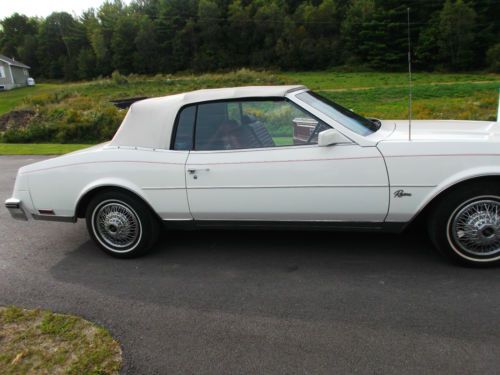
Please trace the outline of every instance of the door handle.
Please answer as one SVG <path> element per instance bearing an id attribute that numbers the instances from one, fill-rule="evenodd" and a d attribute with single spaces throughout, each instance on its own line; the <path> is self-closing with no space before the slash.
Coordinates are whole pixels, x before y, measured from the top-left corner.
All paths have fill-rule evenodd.
<path id="1" fill-rule="evenodd" d="M 190 174 L 196 174 L 194 173 L 202 171 L 209 172 L 210 170 L 209 168 L 205 168 L 203 169 L 187 169 L 187 172 Z"/>

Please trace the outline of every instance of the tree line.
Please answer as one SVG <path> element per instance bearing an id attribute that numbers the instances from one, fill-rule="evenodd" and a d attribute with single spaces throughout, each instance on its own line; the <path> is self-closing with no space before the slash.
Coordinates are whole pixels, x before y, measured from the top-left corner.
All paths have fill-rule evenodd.
<path id="1" fill-rule="evenodd" d="M 179 71 L 220 71 L 244 67 L 260 69 L 305 70 L 324 69 L 342 66 L 346 69 L 403 70 L 407 67 L 408 30 L 407 8 L 411 9 L 410 32 L 413 44 L 413 60 L 416 68 L 429 71 L 500 70 L 500 0 L 204 0 L 134 0 L 128 4 L 115 0 L 105 2 L 97 9 L 90 9 L 77 16 L 62 12 L 55 12 L 44 18 L 27 17 L 16 13 L 0 21 L 0 53 L 17 59 L 31 66 L 33 76 L 54 79 L 77 80 L 109 75 L 116 70 L 123 74 L 137 73 L 142 74 L 171 73 Z"/>

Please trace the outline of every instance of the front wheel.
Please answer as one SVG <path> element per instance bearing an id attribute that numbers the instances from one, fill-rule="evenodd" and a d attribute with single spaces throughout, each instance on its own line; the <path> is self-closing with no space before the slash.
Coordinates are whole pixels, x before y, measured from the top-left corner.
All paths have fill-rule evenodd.
<path id="1" fill-rule="evenodd" d="M 115 257 L 124 258 L 129 258 L 138 256 L 143 254 L 153 246 L 158 238 L 159 226 L 158 220 L 147 205 L 139 199 L 130 194 L 119 191 L 106 191 L 93 198 L 87 207 L 86 216 L 87 227 L 90 235 L 96 244 L 105 252 Z"/>
<path id="2" fill-rule="evenodd" d="M 446 256 L 459 263 L 474 266 L 486 266 L 500 263 L 500 192 L 498 186 L 480 184 L 466 189 L 454 191 L 442 199 L 435 208 L 429 221 L 429 230 L 430 236 L 437 248 Z"/>

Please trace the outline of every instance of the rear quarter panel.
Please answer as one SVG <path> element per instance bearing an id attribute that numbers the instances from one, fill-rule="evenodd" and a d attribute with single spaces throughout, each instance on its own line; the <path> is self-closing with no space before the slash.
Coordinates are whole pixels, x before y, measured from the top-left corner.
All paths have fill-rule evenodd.
<path id="1" fill-rule="evenodd" d="M 82 196 L 96 187 L 109 186 L 121 187 L 131 191 L 143 198 L 163 219 L 190 219 L 186 195 L 184 170 L 188 152 L 160 150 L 108 147 L 98 150 L 93 149 L 86 152 L 71 154 L 31 165 L 22 169 L 21 174 L 27 175 L 29 188 L 35 211 L 42 209 L 53 209 L 58 216 L 74 216 L 77 203 Z"/>

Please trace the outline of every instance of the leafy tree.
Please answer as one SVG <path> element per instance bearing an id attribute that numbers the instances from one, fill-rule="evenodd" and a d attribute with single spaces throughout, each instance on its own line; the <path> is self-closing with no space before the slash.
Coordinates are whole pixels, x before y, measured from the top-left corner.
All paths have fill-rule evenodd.
<path id="1" fill-rule="evenodd" d="M 125 3 L 121 0 L 106 0 L 99 8 L 86 10 L 78 18 L 64 12 L 56 12 L 45 18 L 29 18 L 18 13 L 0 20 L 0 53 L 19 59 L 31 66 L 33 75 L 59 79 L 88 79 L 101 75 L 110 75 L 115 69 L 124 74 L 135 73 L 150 74 L 192 70 L 200 71 L 233 69 L 243 67 L 289 69 L 301 70 L 320 69 L 343 65 L 390 70 L 405 70 L 407 61 L 407 8 L 411 8 L 411 30 L 416 67 L 430 71 L 434 69 L 458 70 L 490 68 L 497 69 L 498 51 L 497 45 L 500 38 L 500 2 L 496 0 L 206 0 L 132 0 Z"/>
<path id="2" fill-rule="evenodd" d="M 135 46 L 133 42 L 136 37 L 138 28 L 134 18 L 127 15 L 123 15 L 116 21 L 111 40 L 112 60 L 113 67 L 123 74 L 131 74 L 134 70 L 134 58 Z"/>
<path id="3" fill-rule="evenodd" d="M 488 65 L 490 70 L 494 72 L 500 73 L 500 43 L 497 43 L 497 44 L 493 46 L 488 50 L 487 55 L 487 59 Z"/>
<path id="4" fill-rule="evenodd" d="M 219 6 L 214 0 L 200 0 L 198 4 L 197 16 L 198 18 L 197 24 L 198 28 L 197 37 L 197 48 L 192 66 L 197 70 L 211 70 L 223 68 L 225 63 L 225 51 L 221 47 L 224 42 L 224 38 L 223 29 L 221 25 L 221 20 L 223 15 Z"/>
<path id="5" fill-rule="evenodd" d="M 71 57 L 72 53 L 76 54 L 77 49 L 73 42 L 71 35 L 75 21 L 70 14 L 63 12 L 59 13 L 55 12 L 50 15 L 41 23 L 38 35 L 38 39 L 37 58 L 40 65 L 40 71 L 44 72 L 44 75 L 49 78 L 65 78 L 65 73 L 69 73 L 69 67 L 65 68 L 67 64 L 67 59 Z"/>
<path id="6" fill-rule="evenodd" d="M 374 17 L 376 8 L 374 0 L 353 0 L 350 6 L 347 10 L 345 17 L 341 25 L 341 32 L 343 44 L 342 52 L 343 60 L 349 63 L 359 64 L 361 62 L 366 60 L 362 51 L 362 44 L 364 40 L 363 33 L 368 24 Z"/>
<path id="7" fill-rule="evenodd" d="M 78 78 L 85 80 L 92 79 L 96 74 L 96 58 L 91 48 L 83 48 L 79 53 L 77 60 Z"/>
<path id="8" fill-rule="evenodd" d="M 36 53 L 38 42 L 37 37 L 32 34 L 26 34 L 22 42 L 16 49 L 16 54 L 18 57 L 18 59 L 32 68 L 31 73 L 32 75 L 36 75 L 40 74 L 39 66 Z"/>
<path id="9" fill-rule="evenodd" d="M 0 34 L 0 52 L 5 55 L 16 58 L 20 58 L 18 51 L 19 47 L 24 44 L 25 36 L 30 35 L 35 35 L 37 28 L 36 20 L 27 18 L 29 17 L 15 13 L 13 15 L 2 20 L 0 29 L 2 30 Z"/>
<path id="10" fill-rule="evenodd" d="M 440 53 L 439 39 L 440 41 L 440 17 L 439 12 L 435 12 L 431 17 L 427 26 L 420 34 L 415 50 L 415 61 L 417 66 L 421 69 L 430 70 L 430 67 L 435 67 L 439 65 L 440 61 L 439 55 Z"/>
<path id="11" fill-rule="evenodd" d="M 158 70 L 159 51 L 160 45 L 158 41 L 157 34 L 153 21 L 149 18 L 143 15 L 139 22 L 137 35 L 134 40 L 136 50 L 134 53 L 134 68 L 136 73 L 151 74 L 157 72 Z"/>
<path id="12" fill-rule="evenodd" d="M 249 56 L 252 45 L 250 42 L 253 38 L 253 34 L 252 30 L 254 22 L 251 7 L 250 5 L 246 5 L 240 0 L 234 0 L 228 5 L 227 26 L 227 45 L 226 47 L 230 53 L 233 66 L 245 66 L 249 64 Z"/>
<path id="13" fill-rule="evenodd" d="M 464 70 L 471 62 L 473 57 L 473 48 L 476 14 L 473 8 L 462 0 L 457 0 L 453 2 L 450 0 L 446 0 L 443 9 L 440 14 L 439 35 L 438 43 L 443 60 L 447 63 L 454 69 Z"/>

